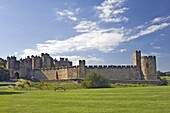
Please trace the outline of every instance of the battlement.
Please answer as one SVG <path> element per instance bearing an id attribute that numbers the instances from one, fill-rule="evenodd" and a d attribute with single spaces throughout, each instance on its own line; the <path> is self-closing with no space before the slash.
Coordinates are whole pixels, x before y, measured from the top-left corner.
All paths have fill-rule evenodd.
<path id="1" fill-rule="evenodd" d="M 66 69 L 73 68 L 78 68 L 80 66 L 63 66 L 61 67 L 57 67 L 45 68 L 39 68 L 38 70 L 48 71 L 55 70 L 55 71 L 58 70 Z"/>
<path id="2" fill-rule="evenodd" d="M 41 56 L 51 56 L 47 53 L 41 53 Z"/>
<path id="3" fill-rule="evenodd" d="M 136 68 L 136 66 L 132 65 L 89 65 L 84 67 L 88 68 L 86 69 L 95 68 Z"/>
<path id="4" fill-rule="evenodd" d="M 9 57 L 8 55 L 7 59 L 12 59 L 16 60 L 16 57 L 14 56 Z"/>
<path id="5" fill-rule="evenodd" d="M 137 50 L 134 52 L 141 53 L 141 51 L 139 50 Z"/>
<path id="6" fill-rule="evenodd" d="M 34 59 L 38 58 L 42 58 L 41 57 L 36 55 L 37 56 L 33 56 L 32 54 L 31 58 L 36 58 Z"/>
<path id="7" fill-rule="evenodd" d="M 140 58 L 156 58 L 156 56 L 143 56 Z"/>

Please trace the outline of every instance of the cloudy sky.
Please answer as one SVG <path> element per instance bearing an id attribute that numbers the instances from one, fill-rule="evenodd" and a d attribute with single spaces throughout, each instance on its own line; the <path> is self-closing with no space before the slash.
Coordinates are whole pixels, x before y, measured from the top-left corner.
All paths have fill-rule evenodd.
<path id="1" fill-rule="evenodd" d="M 156 55 L 157 57 L 158 70 L 165 71 L 170 71 L 170 65 L 169 61 L 170 55 L 170 18 L 170 0 L 0 0 L 0 57 L 5 58 L 8 56 L 14 55 L 18 57 L 18 59 L 33 55 L 39 55 L 42 53 L 49 53 L 53 58 L 66 57 L 73 61 L 75 65 L 77 64 L 79 59 L 85 59 L 88 64 L 110 64 L 115 65 L 119 64 L 122 65 L 132 64 L 132 52 L 135 50 L 141 50 L 143 55 Z"/>

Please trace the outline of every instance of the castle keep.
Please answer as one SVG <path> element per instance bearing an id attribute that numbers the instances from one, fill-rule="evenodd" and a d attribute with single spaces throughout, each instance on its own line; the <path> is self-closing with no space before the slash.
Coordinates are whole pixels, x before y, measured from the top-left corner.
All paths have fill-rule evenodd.
<path id="1" fill-rule="evenodd" d="M 101 75 L 102 75 L 111 80 L 157 80 L 156 71 L 156 57 L 154 56 L 141 56 L 141 51 L 134 51 L 133 56 L 133 65 L 122 66 L 108 65 L 102 65 L 96 66 L 98 65 L 90 66 L 86 66 L 86 64 L 85 60 L 79 60 L 79 65 L 77 66 L 73 66 L 71 61 L 70 61 L 66 58 L 60 58 L 60 60 L 53 59 L 49 54 L 41 54 L 41 58 L 40 56 L 34 56 L 28 57 L 24 59 L 17 60 L 15 56 L 9 57 L 7 57 L 7 59 L 6 66 L 8 70 L 9 68 L 11 80 L 12 79 L 20 78 L 31 79 L 35 78 L 41 80 L 52 80 L 73 79 L 84 79 L 86 75 L 92 71 L 93 71 Z"/>

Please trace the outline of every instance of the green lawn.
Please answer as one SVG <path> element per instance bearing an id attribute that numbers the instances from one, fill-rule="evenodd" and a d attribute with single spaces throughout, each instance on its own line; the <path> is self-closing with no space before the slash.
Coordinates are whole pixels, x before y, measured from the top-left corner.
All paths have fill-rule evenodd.
<path id="1" fill-rule="evenodd" d="M 52 90 L 48 91 L 48 90 L 44 91 L 38 90 L 40 91 L 17 91 L 10 89 L 0 88 L 0 113 L 169 113 L 170 111 L 170 86 L 159 86 L 155 87 L 146 87 L 124 88 L 118 88 L 96 89 L 79 89 L 75 90 L 57 91 L 56 92 Z"/>

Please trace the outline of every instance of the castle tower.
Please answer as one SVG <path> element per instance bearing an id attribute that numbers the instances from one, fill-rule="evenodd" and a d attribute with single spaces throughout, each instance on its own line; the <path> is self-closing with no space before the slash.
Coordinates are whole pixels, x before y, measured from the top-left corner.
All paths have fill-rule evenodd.
<path id="1" fill-rule="evenodd" d="M 148 56 L 143 56 L 141 59 L 141 63 L 142 67 L 141 65 L 142 72 L 144 76 L 144 79 L 147 80 L 157 80 L 156 69 L 156 57 L 155 56 L 151 56 L 147 57 Z"/>
<path id="2" fill-rule="evenodd" d="M 20 68 L 18 67 L 19 65 L 19 61 L 18 63 L 15 56 L 11 56 L 13 57 L 7 57 L 7 69 L 8 69 L 10 74 L 10 78 L 14 78 L 16 70 L 17 72 L 18 70 L 16 69 Z"/>
<path id="3" fill-rule="evenodd" d="M 27 79 L 30 79 L 31 78 L 31 74 L 30 74 L 32 70 L 32 60 L 28 55 L 27 58 L 23 59 L 20 60 L 20 77 Z"/>
<path id="4" fill-rule="evenodd" d="M 53 59 L 51 58 L 49 54 L 45 53 L 47 54 L 42 53 L 41 55 L 42 59 L 42 68 L 51 68 L 53 63 Z"/>
<path id="5" fill-rule="evenodd" d="M 7 57 L 7 69 L 15 69 L 16 57 L 14 56 L 10 57 Z"/>
<path id="6" fill-rule="evenodd" d="M 141 81 L 142 80 L 144 79 L 141 69 L 141 51 L 134 51 L 133 54 L 133 65 L 137 67 L 139 71 L 140 77 Z"/>
<path id="7" fill-rule="evenodd" d="M 79 78 L 85 78 L 85 60 L 79 60 Z"/>
<path id="8" fill-rule="evenodd" d="M 42 62 L 41 57 L 37 56 L 34 57 L 34 56 L 31 57 L 32 61 L 32 69 L 38 69 L 42 67 Z"/>

